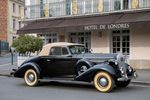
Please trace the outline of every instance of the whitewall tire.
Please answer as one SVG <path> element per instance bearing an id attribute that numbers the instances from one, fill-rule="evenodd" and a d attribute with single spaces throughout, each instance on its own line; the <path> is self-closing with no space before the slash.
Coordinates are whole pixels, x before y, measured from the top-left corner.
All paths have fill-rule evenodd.
<path id="1" fill-rule="evenodd" d="M 25 83 L 29 86 L 36 86 L 38 83 L 38 77 L 36 71 L 32 69 L 28 69 L 25 73 L 24 78 Z"/>
<path id="2" fill-rule="evenodd" d="M 114 87 L 114 81 L 111 76 L 111 75 L 106 72 L 102 71 L 100 72 L 98 72 L 94 77 L 94 85 L 97 90 L 101 92 L 110 92 Z"/>

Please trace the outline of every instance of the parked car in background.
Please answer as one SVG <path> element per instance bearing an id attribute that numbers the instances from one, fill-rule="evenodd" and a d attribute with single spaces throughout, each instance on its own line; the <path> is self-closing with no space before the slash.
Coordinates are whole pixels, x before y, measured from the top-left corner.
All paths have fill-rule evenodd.
<path id="1" fill-rule="evenodd" d="M 135 71 L 132 67 L 125 62 L 126 61 L 125 57 L 121 54 L 107 54 L 95 53 L 91 53 L 86 49 L 84 45 L 72 43 L 59 42 L 57 43 L 53 43 L 45 45 L 37 57 L 32 58 L 26 61 L 20 66 L 16 69 L 14 73 L 14 77 L 23 78 L 24 78 L 25 82 L 28 86 L 34 86 L 38 85 L 39 81 L 43 79 L 53 79 L 57 78 L 62 79 L 69 79 L 73 81 L 77 81 L 92 82 L 97 90 L 101 92 L 108 92 L 112 90 L 115 86 L 118 87 L 127 87 L 130 82 L 132 78 L 136 78 L 137 75 Z"/>

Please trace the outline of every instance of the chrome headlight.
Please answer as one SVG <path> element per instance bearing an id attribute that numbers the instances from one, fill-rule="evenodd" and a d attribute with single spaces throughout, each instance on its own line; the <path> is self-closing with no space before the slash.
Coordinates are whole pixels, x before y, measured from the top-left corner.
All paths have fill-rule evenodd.
<path id="1" fill-rule="evenodd" d="M 129 65 L 128 68 L 129 72 L 132 72 L 132 69 Z"/>
<path id="2" fill-rule="evenodd" d="M 120 68 L 121 74 L 125 74 L 125 71 L 123 67 Z"/>
<path id="3" fill-rule="evenodd" d="M 117 62 L 125 62 L 126 58 L 125 60 L 125 56 L 120 53 L 120 54 L 117 55 Z"/>

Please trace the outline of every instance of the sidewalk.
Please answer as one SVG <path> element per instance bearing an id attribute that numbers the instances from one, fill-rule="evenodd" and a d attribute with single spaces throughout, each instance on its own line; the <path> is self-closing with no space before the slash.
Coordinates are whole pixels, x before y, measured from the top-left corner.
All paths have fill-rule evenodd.
<path id="1" fill-rule="evenodd" d="M 149 84 L 150 86 L 150 69 L 137 69 L 136 72 L 137 70 L 138 77 L 137 78 L 132 80 L 133 83 L 138 83 Z"/>
<path id="2" fill-rule="evenodd" d="M 13 71 L 11 70 L 17 67 L 16 56 L 16 54 L 14 54 L 13 61 L 13 66 L 11 63 L 11 54 L 9 53 L 7 53 L 0 56 L 0 76 L 10 76 L 10 72 Z"/>
<path id="3" fill-rule="evenodd" d="M 10 63 L 2 65 L 0 65 L 0 76 L 10 76 L 10 71 L 11 73 L 12 69 L 17 68 L 17 63 L 15 61 L 13 65 Z"/>
<path id="4" fill-rule="evenodd" d="M 144 70 L 140 69 L 138 69 L 136 70 L 138 75 L 137 79 L 133 79 L 132 82 L 134 83 L 141 84 L 139 83 L 144 84 L 149 84 L 150 86 L 150 69 L 142 69 Z M 11 73 L 12 69 L 17 68 L 17 63 L 15 62 L 12 66 L 11 63 L 3 65 L 0 65 L 0 76 L 10 76 L 10 71 Z"/>

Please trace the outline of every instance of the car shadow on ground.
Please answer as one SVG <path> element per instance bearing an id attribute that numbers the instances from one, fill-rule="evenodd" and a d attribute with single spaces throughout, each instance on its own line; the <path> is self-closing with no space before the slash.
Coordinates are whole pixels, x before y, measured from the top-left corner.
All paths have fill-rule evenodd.
<path id="1" fill-rule="evenodd" d="M 64 81 L 47 81 L 45 82 L 40 82 L 40 84 L 36 87 L 40 87 L 41 89 L 41 87 L 45 88 L 49 87 L 54 89 L 58 88 L 56 89 L 62 89 L 62 90 L 64 89 L 73 90 L 71 89 L 76 90 L 81 90 L 85 91 L 83 90 L 87 91 L 88 90 L 92 92 L 98 92 L 95 88 L 93 84 L 94 83 L 80 82 L 72 81 L 74 82 L 70 81 L 72 82 L 68 81 L 70 82 L 66 81 L 68 82 Z M 115 87 L 110 93 L 116 93 L 129 92 L 129 91 L 131 92 L 140 91 L 144 89 L 143 87 L 139 87 L 132 85 L 127 86 L 129 87 L 123 88 L 119 88 Z M 22 86 L 26 86 L 25 84 L 21 84 Z"/>
<path id="2" fill-rule="evenodd" d="M 81 82 L 77 82 L 73 81 L 74 82 L 70 81 L 72 82 L 68 81 L 70 82 L 66 81 L 68 82 L 64 81 L 50 81 L 48 82 L 40 82 L 39 86 L 42 87 L 54 87 L 52 88 L 56 87 L 54 88 L 58 87 L 61 88 L 74 89 L 79 89 L 79 88 L 84 90 L 85 88 L 86 90 L 89 89 L 94 90 L 95 89 L 92 83 Z"/>

